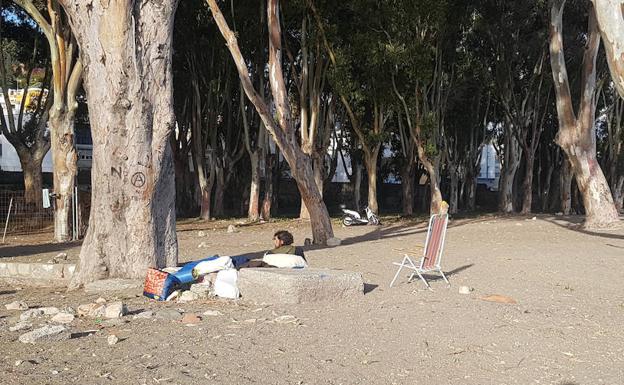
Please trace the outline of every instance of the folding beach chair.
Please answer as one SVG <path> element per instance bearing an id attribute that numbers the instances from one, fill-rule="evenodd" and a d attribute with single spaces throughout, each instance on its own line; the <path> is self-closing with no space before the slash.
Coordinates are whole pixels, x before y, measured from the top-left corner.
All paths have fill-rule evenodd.
<path id="1" fill-rule="evenodd" d="M 448 214 L 435 214 L 430 217 L 427 235 L 423 255 L 418 266 L 413 261 L 408 254 L 405 254 L 401 263 L 392 263 L 400 267 L 399 268 L 390 284 L 391 288 L 404 267 L 414 271 L 409 277 L 408 282 L 414 278 L 417 274 L 431 291 L 431 287 L 422 274 L 430 272 L 439 272 L 447 284 L 451 285 L 441 269 L 441 259 L 444 245 L 445 237 L 448 221 Z"/>

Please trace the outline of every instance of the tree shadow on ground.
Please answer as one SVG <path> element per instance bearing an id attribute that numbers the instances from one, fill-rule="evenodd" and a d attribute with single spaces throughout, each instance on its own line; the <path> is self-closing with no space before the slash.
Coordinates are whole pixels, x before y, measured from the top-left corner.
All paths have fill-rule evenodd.
<path id="1" fill-rule="evenodd" d="M 544 220 L 562 228 L 588 235 L 593 236 L 612 239 L 620 239 L 624 240 L 624 234 L 618 233 L 613 233 L 613 231 L 619 231 L 624 228 L 624 223 L 622 223 L 612 229 L 598 230 L 590 230 L 583 228 L 583 222 L 582 218 L 569 216 L 563 217 L 546 217 Z M 624 222 L 624 217 L 620 216 L 620 220 Z"/>
<path id="2" fill-rule="evenodd" d="M 44 253 L 64 251 L 82 245 L 82 240 L 76 241 L 62 243 L 48 243 L 33 245 L 6 246 L 0 247 L 0 258 L 23 256 L 26 256 Z"/>

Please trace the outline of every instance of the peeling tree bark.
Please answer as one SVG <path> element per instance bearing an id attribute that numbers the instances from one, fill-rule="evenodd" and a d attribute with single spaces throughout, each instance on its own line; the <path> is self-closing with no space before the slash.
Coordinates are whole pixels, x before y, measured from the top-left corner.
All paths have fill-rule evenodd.
<path id="1" fill-rule="evenodd" d="M 618 215 L 608 183 L 598 163 L 596 153 L 595 110 L 596 106 L 596 59 L 600 43 L 600 35 L 593 6 L 591 7 L 588 24 L 588 38 L 583 58 L 581 90 L 581 98 L 578 115 L 574 111 L 568 79 L 563 48 L 562 23 L 565 0 L 554 0 L 551 5 L 550 36 L 550 58 L 557 99 L 557 108 L 559 123 L 559 131 L 557 137 L 557 142 L 568 156 L 580 191 L 582 195 L 586 213 L 585 228 L 592 228 L 610 227 L 619 221 Z"/>
<path id="2" fill-rule="evenodd" d="M 85 88 L 89 102 L 89 113 L 93 138 L 92 193 L 90 224 L 80 255 L 79 269 L 72 279 L 70 289 L 91 281 L 111 277 L 143 278 L 147 267 L 176 266 L 177 252 L 174 174 L 169 138 L 174 126 L 171 65 L 171 42 L 176 0 L 134 3 L 126 2 L 96 2 L 84 1 L 63 1 L 80 47 L 85 74 Z"/>

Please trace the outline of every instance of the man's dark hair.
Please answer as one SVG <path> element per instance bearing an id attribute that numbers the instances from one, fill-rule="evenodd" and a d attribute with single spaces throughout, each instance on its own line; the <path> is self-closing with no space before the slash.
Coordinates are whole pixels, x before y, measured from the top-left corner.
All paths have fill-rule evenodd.
<path id="1" fill-rule="evenodd" d="M 285 245 L 290 245 L 292 244 L 294 240 L 293 236 L 290 232 L 283 230 L 279 230 L 281 231 L 277 231 L 274 235 L 274 238 L 276 238 L 282 241 L 284 246 Z"/>

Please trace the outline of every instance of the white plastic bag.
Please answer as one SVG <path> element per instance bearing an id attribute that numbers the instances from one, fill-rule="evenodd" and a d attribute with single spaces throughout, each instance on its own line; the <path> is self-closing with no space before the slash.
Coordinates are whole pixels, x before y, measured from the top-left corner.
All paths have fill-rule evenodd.
<path id="1" fill-rule="evenodd" d="M 241 295 L 237 286 L 238 273 L 236 269 L 232 268 L 225 270 L 220 270 L 217 275 L 214 285 L 214 294 L 220 297 L 234 299 L 238 298 Z"/>
<path id="2" fill-rule="evenodd" d="M 231 258 L 228 256 L 222 256 L 216 258 L 205 261 L 200 262 L 193 268 L 194 276 L 200 276 L 221 270 L 230 269 L 234 268 Z"/>
<path id="3" fill-rule="evenodd" d="M 305 268 L 308 266 L 305 260 L 301 256 L 289 254 L 265 254 L 263 258 L 263 262 L 269 265 L 274 266 L 280 268 Z"/>

